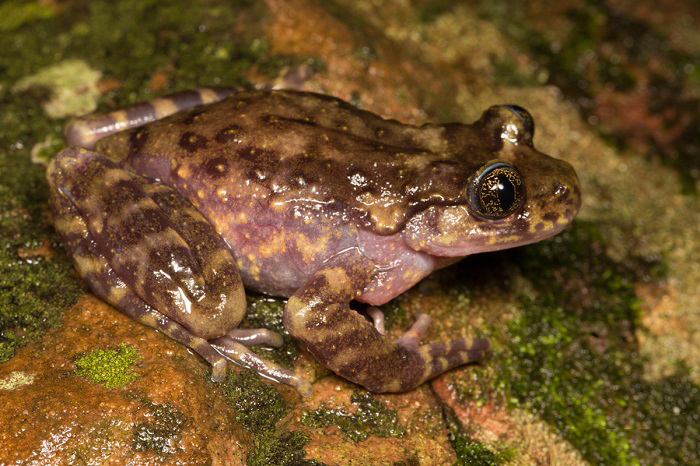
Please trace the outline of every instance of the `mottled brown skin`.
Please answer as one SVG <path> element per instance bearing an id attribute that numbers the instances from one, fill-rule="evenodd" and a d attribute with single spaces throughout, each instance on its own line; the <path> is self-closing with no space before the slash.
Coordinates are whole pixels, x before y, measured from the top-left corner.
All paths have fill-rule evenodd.
<path id="1" fill-rule="evenodd" d="M 292 91 L 238 91 L 219 89 L 201 91 L 199 100 L 191 92 L 106 115 L 77 120 L 66 129 L 69 143 L 96 147 L 96 153 L 72 147 L 55 157 L 48 172 L 56 226 L 82 275 L 97 294 L 138 320 L 158 328 L 197 351 L 222 371 L 224 364 L 212 349 L 271 377 L 308 392 L 305 381 L 261 359 L 249 364 L 233 354 L 231 339 L 245 311 L 241 283 L 257 291 L 290 297 L 284 316 L 285 326 L 320 362 L 342 376 L 377 392 L 405 391 L 455 366 L 482 359 L 489 347 L 487 340 L 465 340 L 419 345 L 426 320 L 407 337 L 392 342 L 348 305 L 354 299 L 376 305 L 385 303 L 437 269 L 472 253 L 501 249 L 534 242 L 559 232 L 575 217 L 581 201 L 576 175 L 569 164 L 537 152 L 532 143 L 533 123 L 529 114 L 514 106 L 493 106 L 474 124 L 425 125 L 417 127 L 386 120 L 332 97 Z M 491 171 L 494 162 L 505 164 L 516 194 L 512 203 L 499 180 L 496 200 L 513 209 L 492 215 L 474 202 L 481 174 Z"/>

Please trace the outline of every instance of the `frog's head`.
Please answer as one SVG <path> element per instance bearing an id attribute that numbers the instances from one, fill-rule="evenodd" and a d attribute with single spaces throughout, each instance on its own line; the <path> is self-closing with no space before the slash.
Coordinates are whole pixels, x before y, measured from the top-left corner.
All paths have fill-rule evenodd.
<path id="1" fill-rule="evenodd" d="M 581 203 L 580 187 L 573 167 L 565 161 L 553 158 L 536 150 L 533 145 L 534 121 L 526 110 L 512 105 L 493 106 L 473 125 L 453 124 L 445 127 L 450 146 L 455 150 L 465 152 L 461 157 L 467 171 L 459 205 L 434 205 L 412 216 L 405 231 L 406 242 L 413 248 L 439 257 L 460 257 L 475 253 L 504 249 L 531 243 L 553 236 L 566 227 L 577 214 Z"/>

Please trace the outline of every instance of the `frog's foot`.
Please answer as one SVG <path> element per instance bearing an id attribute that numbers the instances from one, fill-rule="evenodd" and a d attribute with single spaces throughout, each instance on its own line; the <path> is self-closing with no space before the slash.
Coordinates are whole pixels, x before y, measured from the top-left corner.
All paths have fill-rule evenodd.
<path id="1" fill-rule="evenodd" d="M 294 372 L 278 365 L 261 357 L 233 339 L 228 337 L 222 337 L 210 341 L 211 345 L 222 355 L 235 364 L 254 371 L 262 376 L 277 382 L 292 386 L 304 397 L 310 396 L 312 392 L 310 383 Z"/>
<path id="2" fill-rule="evenodd" d="M 250 346 L 264 344 L 275 347 L 281 347 L 284 342 L 281 335 L 268 329 L 247 329 L 237 328 L 228 332 L 227 336 L 239 343 L 246 346 Z"/>
<path id="3" fill-rule="evenodd" d="M 326 263 L 326 267 L 318 272 L 290 298 L 285 309 L 283 321 L 289 333 L 301 343 L 319 362 L 344 378 L 359 384 L 374 392 L 402 392 L 407 391 L 448 370 L 470 362 L 480 361 L 486 357 L 491 344 L 485 339 L 463 339 L 419 345 L 420 340 L 428 327 L 429 319 L 424 315 L 418 315 L 416 322 L 408 332 L 396 341 L 391 341 L 366 319 L 349 307 L 349 302 L 360 294 L 371 281 L 377 269 L 377 265 L 370 261 L 360 251 L 348 250 Z"/>
<path id="4" fill-rule="evenodd" d="M 221 381 L 225 375 L 227 360 L 207 342 L 207 338 L 219 337 L 225 329 L 234 328 L 243 317 L 245 310 L 245 298 L 235 262 L 211 224 L 182 197 L 170 188 L 127 172 L 106 159 L 83 149 L 69 148 L 54 157 L 47 171 L 54 221 L 64 246 L 72 257 L 79 275 L 86 281 L 95 294 L 132 318 L 161 331 L 170 337 L 194 350 L 212 365 L 212 380 Z"/>
<path id="5" fill-rule="evenodd" d="M 375 329 L 382 335 L 385 335 L 385 318 L 384 314 L 379 307 L 374 306 L 370 306 L 367 310 L 367 314 L 372 318 Z"/>
<path id="6" fill-rule="evenodd" d="M 399 345 L 412 349 L 418 348 L 421 340 L 425 334 L 430 324 L 431 320 L 428 314 L 420 313 L 416 315 L 416 320 L 409 330 L 404 333 L 396 342 Z"/>

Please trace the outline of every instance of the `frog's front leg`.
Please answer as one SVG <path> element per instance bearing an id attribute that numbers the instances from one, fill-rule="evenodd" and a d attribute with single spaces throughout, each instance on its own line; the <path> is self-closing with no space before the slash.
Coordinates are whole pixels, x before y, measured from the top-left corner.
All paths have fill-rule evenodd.
<path id="1" fill-rule="evenodd" d="M 463 339 L 419 345 L 420 338 L 427 327 L 428 320 L 419 317 L 417 325 L 403 337 L 393 342 L 384 336 L 368 321 L 349 307 L 349 302 L 361 294 L 376 272 L 376 265 L 357 250 L 353 249 L 344 252 L 326 264 L 324 268 L 317 272 L 289 299 L 284 315 L 284 324 L 290 334 L 295 338 L 321 363 L 342 377 L 364 386 L 374 392 L 405 392 L 446 371 L 469 362 L 483 360 L 491 346 L 486 339 Z"/>

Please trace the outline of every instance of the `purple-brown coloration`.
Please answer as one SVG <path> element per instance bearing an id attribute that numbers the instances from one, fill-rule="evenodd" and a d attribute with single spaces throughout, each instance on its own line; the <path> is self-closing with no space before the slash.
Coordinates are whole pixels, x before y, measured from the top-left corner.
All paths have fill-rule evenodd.
<path id="1" fill-rule="evenodd" d="M 538 152 L 531 143 L 535 124 L 528 113 L 516 106 L 494 106 L 472 125 L 459 124 L 412 126 L 378 117 L 332 97 L 293 91 L 252 91 L 235 93 L 216 103 L 187 108 L 224 97 L 227 91 L 203 90 L 201 100 L 181 92 L 169 106 L 167 98 L 154 101 L 161 109 L 149 109 L 147 103 L 124 111 L 74 122 L 67 132 L 70 141 L 79 143 L 112 132 L 113 122 L 126 114 L 130 121 L 157 120 L 98 140 L 95 153 L 71 147 L 55 158 L 48 173 L 56 225 L 82 276 L 96 293 L 136 319 L 160 329 L 152 315 L 173 326 L 167 334 L 193 348 L 218 367 L 211 350 L 308 394 L 308 384 L 295 375 L 249 354 L 234 335 L 245 305 L 240 284 L 261 292 L 290 297 L 283 319 L 287 330 L 323 364 L 345 378 L 378 392 L 408 390 L 448 369 L 483 358 L 489 347 L 488 340 L 458 340 L 418 345 L 428 321 L 425 316 L 403 337 L 393 342 L 347 305 L 353 299 L 379 306 L 417 283 L 432 271 L 470 254 L 527 244 L 556 234 L 574 218 L 580 205 L 580 189 L 571 165 Z M 276 338 L 261 333 L 249 341 L 276 342 Z M 139 301 L 138 305 L 126 303 L 116 295 Z M 87 137 L 78 128 L 90 124 Z M 136 310 L 147 305 L 152 311 Z"/>

